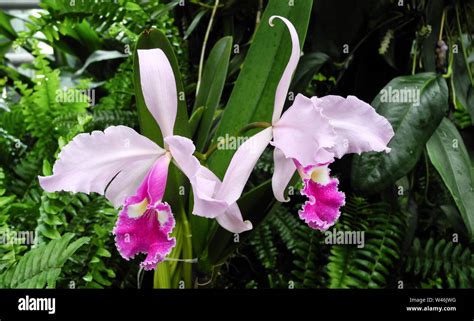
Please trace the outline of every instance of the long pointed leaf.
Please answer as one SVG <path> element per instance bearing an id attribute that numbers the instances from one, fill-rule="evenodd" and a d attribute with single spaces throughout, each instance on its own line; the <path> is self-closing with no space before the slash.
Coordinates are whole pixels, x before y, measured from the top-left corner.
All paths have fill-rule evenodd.
<path id="1" fill-rule="evenodd" d="M 204 105 L 204 111 L 196 138 L 196 147 L 198 151 L 202 151 L 206 144 L 211 127 L 215 112 L 218 106 L 224 86 L 227 74 L 232 44 L 232 37 L 224 37 L 218 41 L 212 49 L 210 53 L 204 68 L 202 80 L 196 100 L 194 109 Z"/>
<path id="2" fill-rule="evenodd" d="M 455 126 L 449 119 L 445 117 L 435 132 L 426 145 L 430 160 L 441 176 L 448 189 L 452 195 L 472 239 L 474 236 L 474 179 L 472 167 L 470 159 L 462 138 Z"/>

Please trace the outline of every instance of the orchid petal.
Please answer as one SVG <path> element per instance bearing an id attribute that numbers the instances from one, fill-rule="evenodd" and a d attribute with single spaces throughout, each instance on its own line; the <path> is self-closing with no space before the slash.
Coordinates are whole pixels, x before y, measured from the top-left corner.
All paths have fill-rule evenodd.
<path id="1" fill-rule="evenodd" d="M 148 209 L 143 214 L 138 217 L 131 217 L 128 212 L 133 204 L 126 205 L 119 215 L 114 231 L 116 245 L 119 252 L 124 259 L 128 260 L 139 253 L 144 253 L 148 255 L 140 265 L 146 270 L 154 269 L 158 263 L 164 260 L 166 256 L 170 253 L 176 242 L 175 238 L 169 236 L 174 227 L 175 221 L 168 203 L 159 203 L 152 209 Z"/>
<path id="2" fill-rule="evenodd" d="M 286 158 L 283 152 L 276 147 L 274 150 L 274 170 L 272 180 L 272 188 L 276 199 L 280 202 L 285 202 L 289 201 L 289 198 L 285 198 L 284 193 L 286 188 L 294 174 L 296 170 L 296 166 L 293 160 Z"/>
<path id="3" fill-rule="evenodd" d="M 221 185 L 219 178 L 206 167 L 201 166 L 201 167 L 191 182 L 194 196 L 194 202 L 193 213 L 199 216 L 214 218 L 224 215 L 229 205 L 225 200 L 217 199 L 216 195 Z"/>
<path id="4" fill-rule="evenodd" d="M 115 236 L 116 246 L 123 258 L 128 260 L 139 253 L 143 253 L 147 254 L 146 259 L 140 264 L 145 270 L 154 269 L 158 263 L 164 260 L 165 256 L 169 254 L 175 245 L 175 239 L 169 236 L 175 225 L 175 221 L 170 206 L 166 203 L 160 201 L 163 196 L 166 183 L 166 178 L 170 159 L 169 154 L 165 154 L 158 159 L 149 171 L 134 194 L 126 199 L 124 206 L 120 214 L 113 232 Z"/>
<path id="5" fill-rule="evenodd" d="M 296 30 L 291 22 L 285 18 L 280 16 L 271 16 L 269 20 L 269 24 L 273 27 L 273 20 L 277 18 L 283 21 L 287 27 L 289 31 L 292 43 L 292 50 L 287 66 L 286 66 L 277 88 L 275 98 L 274 109 L 272 119 L 272 124 L 279 120 L 286 100 L 286 96 L 288 92 L 292 77 L 298 63 L 300 56 L 300 47 L 298 35 Z"/>
<path id="6" fill-rule="evenodd" d="M 336 222 L 340 215 L 340 207 L 345 204 L 345 194 L 337 190 L 339 181 L 336 179 L 332 179 L 328 184 L 324 185 L 315 182 L 310 179 L 304 179 L 304 187 L 301 191 L 301 194 L 307 196 L 309 199 L 303 206 L 299 213 L 300 218 L 304 220 L 311 228 L 325 231 Z"/>
<path id="7" fill-rule="evenodd" d="M 168 152 L 158 159 L 150 170 L 148 174 L 147 189 L 147 194 L 149 201 L 151 205 L 161 201 L 165 192 L 168 173 L 168 169 L 171 158 Z"/>
<path id="8" fill-rule="evenodd" d="M 194 203 L 193 214 L 204 217 L 211 218 L 215 218 L 222 227 L 234 233 L 239 233 L 251 229 L 253 225 L 248 221 L 244 221 L 237 204 L 234 202 L 230 203 L 223 197 L 217 197 L 224 194 L 221 192 L 222 184 L 218 177 L 207 168 L 201 165 L 197 159 L 192 155 L 195 150 L 194 145 L 190 139 L 179 136 L 173 136 L 165 138 L 165 143 L 168 145 L 170 152 L 178 166 L 189 179 L 193 190 L 194 198 Z"/>
<path id="9" fill-rule="evenodd" d="M 198 160 L 193 155 L 195 147 L 192 141 L 188 138 L 177 135 L 165 138 L 165 143 L 167 144 L 171 154 L 178 167 L 188 178 L 192 186 L 194 197 L 194 203 L 193 214 L 209 218 L 214 218 L 219 215 L 223 215 L 228 206 L 227 202 L 215 198 L 216 193 L 221 184 L 217 176 L 208 169 L 200 164 Z"/>
<path id="10" fill-rule="evenodd" d="M 252 229 L 253 227 L 251 222 L 247 220 L 243 221 L 242 215 L 238 206 L 237 203 L 232 203 L 234 204 L 230 205 L 224 215 L 220 215 L 216 217 L 217 222 L 224 228 L 229 231 L 233 233 L 241 233 Z"/>
<path id="11" fill-rule="evenodd" d="M 153 159 L 147 159 L 145 160 L 139 161 L 132 163 L 128 167 L 124 169 L 118 174 L 113 179 L 106 189 L 105 196 L 116 208 L 120 207 L 128 196 L 134 195 L 143 180 L 152 166 L 155 160 Z"/>
<path id="12" fill-rule="evenodd" d="M 336 144 L 328 150 L 334 153 L 337 158 L 341 158 L 344 154 L 351 153 L 358 153 L 372 151 L 382 151 L 389 152 L 391 149 L 386 146 L 394 135 L 394 132 L 390 123 L 382 116 L 378 114 L 373 107 L 354 96 L 343 97 L 330 95 L 321 98 L 313 97 L 311 99 L 317 107 L 321 108 L 324 115 L 328 118 L 331 125 L 338 136 Z"/>
<path id="13" fill-rule="evenodd" d="M 247 181 L 257 161 L 269 143 L 272 137 L 272 128 L 269 127 L 256 134 L 246 141 L 238 148 L 231 161 L 227 169 L 221 185 L 217 194 L 217 199 L 224 199 L 229 204 L 236 202 L 240 197 Z"/>
<path id="14" fill-rule="evenodd" d="M 127 171 L 130 185 L 136 188 L 143 177 L 145 169 L 149 168 L 158 157 L 166 152 L 146 137 L 142 136 L 132 129 L 125 126 L 113 126 L 101 131 L 95 131 L 90 134 L 79 134 L 73 140 L 63 147 L 53 168 L 53 176 L 39 177 L 39 182 L 43 189 L 49 192 L 58 191 L 82 192 L 87 193 L 96 192 L 103 195 L 109 182 L 113 187 L 113 178 L 122 171 Z M 117 206 L 120 198 L 115 190 L 105 196 Z M 117 182 L 123 186 L 123 179 Z"/>
<path id="15" fill-rule="evenodd" d="M 195 175 L 201 166 L 198 160 L 193 154 L 195 151 L 195 146 L 192 140 L 188 138 L 182 136 L 174 135 L 174 136 L 165 137 L 164 141 L 168 148 L 173 158 L 177 164 L 180 170 L 189 178 Z"/>
<path id="16" fill-rule="evenodd" d="M 178 104 L 177 95 L 176 83 L 172 67 L 165 53 L 160 49 L 137 50 L 139 59 L 140 79 L 143 96 L 148 109 L 157 122 L 164 137 L 173 135 L 173 130 L 176 117 Z"/>
<path id="17" fill-rule="evenodd" d="M 311 100 L 300 94 L 297 95 L 293 104 L 282 116 L 280 120 L 273 125 L 273 145 L 281 150 L 287 158 L 292 158 L 296 160 L 304 166 L 315 164 L 331 162 L 334 154 L 326 150 L 334 145 L 337 137 L 327 118 L 323 115 L 321 110 L 315 107 Z"/>

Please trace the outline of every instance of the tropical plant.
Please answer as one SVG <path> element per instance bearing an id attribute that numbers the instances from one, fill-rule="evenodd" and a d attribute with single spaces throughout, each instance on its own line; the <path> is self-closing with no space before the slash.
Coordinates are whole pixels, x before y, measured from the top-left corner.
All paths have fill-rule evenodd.
<path id="1" fill-rule="evenodd" d="M 0 286 L 5 287 L 153 287 L 292 288 L 468 288 L 473 286 L 474 180 L 472 143 L 474 111 L 473 4 L 462 1 L 369 1 L 353 5 L 295 0 L 292 6 L 286 1 L 190 1 L 183 7 L 178 0 L 164 1 L 120 0 L 116 3 L 43 0 L 41 13 L 26 18 L 0 11 L 0 88 L 3 93 L 0 102 L 0 236 L 14 235 L 24 231 L 35 231 L 37 245 L 0 243 Z M 244 218 L 252 221 L 254 230 L 234 235 L 207 218 L 191 215 L 193 199 L 192 186 L 175 165 L 171 165 L 165 197 L 175 211 L 177 224 L 173 233 L 177 246 L 152 274 L 139 268 L 136 260 L 124 261 L 116 249 L 112 233 L 119 211 L 101 195 L 63 192 L 44 192 L 36 177 L 50 175 L 59 152 L 78 134 L 125 124 L 162 146 L 162 133 L 147 109 L 141 86 L 137 49 L 161 48 L 172 66 L 179 96 L 175 134 L 193 139 L 200 162 L 222 179 L 236 150 L 216 147 L 228 135 L 243 138 L 257 134 L 256 122 L 270 122 L 274 106 L 275 92 L 291 52 L 290 36 L 282 24 L 268 25 L 272 15 L 284 16 L 294 24 L 303 52 L 288 92 L 285 107 L 300 93 L 309 96 L 354 95 L 369 103 L 389 121 L 395 132 L 388 153 L 371 152 L 360 155 L 347 155 L 330 165 L 347 197 L 338 222 L 327 231 L 364 232 L 364 244 L 328 244 L 325 232 L 313 230 L 298 218 L 298 211 L 304 203 L 301 184 L 292 179 L 288 191 L 290 203 L 277 203 L 272 193 L 273 153 L 268 147 L 256 165 L 238 203 Z M 9 54 L 21 49 L 30 53 L 34 59 L 20 67 L 13 65 Z M 13 28 L 17 20 L 25 21 L 24 31 Z M 44 46 L 52 48 L 53 54 L 45 53 Z"/>

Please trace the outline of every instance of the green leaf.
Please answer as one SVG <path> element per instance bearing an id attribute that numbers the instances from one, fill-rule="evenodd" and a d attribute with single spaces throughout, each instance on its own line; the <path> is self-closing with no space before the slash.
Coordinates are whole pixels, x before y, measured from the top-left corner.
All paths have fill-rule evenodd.
<path id="1" fill-rule="evenodd" d="M 281 21 L 275 20 L 275 26 L 270 28 L 268 21 L 271 15 L 279 15 L 287 18 L 293 23 L 298 33 L 301 47 L 303 47 L 313 2 L 308 0 L 295 1 L 293 6 L 289 6 L 287 1 L 275 0 L 270 0 L 267 6 L 257 31 L 227 105 L 224 111 L 221 122 L 214 137 L 214 141 L 218 136 L 233 135 L 242 127 L 253 121 L 269 121 L 272 114 L 276 88 L 291 53 L 291 44 L 289 32 Z M 209 166 L 216 175 L 222 178 L 228 165 L 235 151 L 229 150 L 217 150 L 209 160 Z"/>
<path id="2" fill-rule="evenodd" d="M 12 21 L 13 16 L 7 14 L 2 11 L 0 11 L 0 34 L 5 35 L 8 39 L 12 40 L 16 39 L 18 36 L 11 24 L 11 19 Z"/>
<path id="3" fill-rule="evenodd" d="M 126 10 L 129 11 L 143 11 L 143 10 L 140 5 L 137 4 L 132 2 L 127 2 L 125 6 Z"/>
<path id="4" fill-rule="evenodd" d="M 60 238 L 60 235 L 58 231 L 52 227 L 48 225 L 41 225 L 38 229 L 39 232 L 43 235 L 50 239 L 56 239 Z"/>
<path id="5" fill-rule="evenodd" d="M 196 149 L 201 152 L 205 147 L 211 127 L 215 112 L 218 106 L 224 86 L 227 74 L 232 44 L 232 37 L 224 37 L 219 40 L 212 49 L 204 67 L 202 79 L 197 97 L 195 103 L 195 109 L 200 106 L 204 106 L 204 113 L 198 129 L 196 144 Z"/>
<path id="6" fill-rule="evenodd" d="M 323 65 L 329 60 L 329 56 L 324 53 L 320 52 L 313 52 L 302 57 L 295 72 L 291 89 L 296 93 L 303 93 L 315 74 L 317 74 Z"/>
<path id="7" fill-rule="evenodd" d="M 178 95 L 178 110 L 174 130 L 174 134 L 189 137 L 190 136 L 186 103 L 185 99 L 180 99 L 184 92 L 178 65 L 177 61 L 172 48 L 166 36 L 159 30 L 154 29 L 147 30 L 141 34 L 137 42 L 136 49 L 148 49 L 159 48 L 164 52 L 170 62 L 175 76 Z M 138 55 L 135 50 L 134 57 L 134 82 L 137 108 L 141 133 L 157 143 L 163 147 L 163 139 L 159 128 L 156 122 L 146 106 L 141 89 L 138 62 Z"/>
<path id="8" fill-rule="evenodd" d="M 446 112 L 448 107 L 448 90 L 445 80 L 432 73 L 423 73 L 415 75 L 398 77 L 389 82 L 373 101 L 372 104 L 379 114 L 385 117 L 392 124 L 395 134 L 388 146 L 392 149 L 390 153 L 365 153 L 360 156 L 355 155 L 352 165 L 352 183 L 355 188 L 367 193 L 379 191 L 389 186 L 398 179 L 404 176 L 415 166 L 426 143 L 438 126 Z M 396 92 L 401 98 L 405 91 L 405 101 L 409 100 L 406 94 L 409 90 L 413 95 L 411 102 L 396 102 Z M 416 102 L 418 93 L 419 95 L 419 103 Z"/>
<path id="9" fill-rule="evenodd" d="M 454 54 L 453 61 L 453 68 L 452 83 L 456 98 L 455 103 L 458 109 L 464 109 L 468 111 L 471 118 L 471 121 L 474 125 L 474 85 L 471 83 L 470 72 L 469 70 L 470 66 L 469 62 L 465 59 L 464 55 L 460 52 L 459 54 Z M 469 43 L 467 35 L 463 35 L 459 41 L 462 41 L 464 46 L 469 48 L 471 44 Z"/>
<path id="10" fill-rule="evenodd" d="M 193 112 L 189 120 L 189 126 L 191 134 L 192 136 L 195 133 L 202 118 L 202 117 L 204 110 L 204 106 L 200 106 Z"/>
<path id="11" fill-rule="evenodd" d="M 190 24 L 188 28 L 185 32 L 184 35 L 184 39 L 186 40 L 194 30 L 197 26 L 203 17 L 208 11 L 207 9 L 201 9 L 196 15 Z"/>
<path id="12" fill-rule="evenodd" d="M 89 242 L 90 238 L 83 237 L 71 243 L 70 242 L 75 235 L 67 232 L 64 236 L 32 249 L 23 256 L 16 265 L 12 266 L 6 271 L 0 275 L 0 286 L 8 288 L 44 288 L 46 285 L 49 289 L 55 287 L 57 280 L 61 273 L 61 269 L 66 262 L 80 247 Z"/>
<path id="13" fill-rule="evenodd" d="M 128 57 L 128 54 L 125 54 L 118 51 L 111 51 L 97 50 L 92 53 L 87 59 L 84 64 L 83 67 L 76 71 L 75 76 L 81 75 L 87 68 L 90 64 L 101 61 L 123 58 Z"/>
<path id="14" fill-rule="evenodd" d="M 254 229 L 259 225 L 268 214 L 274 211 L 279 207 L 281 203 L 276 202 L 273 196 L 271 185 L 271 180 L 268 180 L 254 188 L 245 194 L 239 199 L 238 204 L 244 219 L 250 219 L 253 225 Z M 209 262 L 214 265 L 223 263 L 228 256 L 246 239 L 251 235 L 251 231 L 241 233 L 237 242 L 234 241 L 235 235 L 219 226 L 209 246 Z"/>
<path id="15" fill-rule="evenodd" d="M 472 240 L 474 236 L 474 177 L 471 162 L 462 138 L 455 126 L 449 119 L 444 118 L 438 128 L 428 142 L 427 145 L 428 154 L 432 163 L 439 173 L 452 196 L 461 214 L 461 216 L 467 228 Z"/>

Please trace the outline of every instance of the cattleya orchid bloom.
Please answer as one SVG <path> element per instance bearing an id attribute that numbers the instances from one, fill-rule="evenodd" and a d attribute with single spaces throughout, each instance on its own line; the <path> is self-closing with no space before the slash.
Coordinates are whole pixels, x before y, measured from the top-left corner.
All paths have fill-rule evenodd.
<path id="1" fill-rule="evenodd" d="M 209 170 L 200 165 L 198 160 L 192 155 L 195 148 L 191 140 L 182 136 L 172 135 L 178 106 L 176 83 L 172 68 L 164 52 L 160 49 L 138 50 L 141 86 L 146 105 L 159 126 L 164 138 L 164 149 L 127 126 L 111 126 L 103 131 L 95 131 L 90 134 L 85 133 L 77 135 L 73 140 L 63 147 L 53 168 L 53 176 L 39 177 L 40 186 L 48 192 L 59 191 L 81 192 L 88 193 L 94 192 L 104 195 L 117 208 L 123 206 L 114 229 L 116 245 L 121 255 L 127 260 L 139 253 L 148 254 L 141 265 L 144 269 L 152 269 L 169 254 L 176 241 L 170 235 L 176 223 L 170 207 L 163 199 L 166 186 L 169 163 L 173 161 L 190 180 L 194 191 L 196 214 L 217 219 L 225 228 L 236 234 L 252 228 L 251 222 L 244 222 L 236 203 L 228 207 L 209 206 L 202 208 L 201 204 L 207 201 L 205 197 L 210 190 L 214 190 L 220 183 L 215 177 L 205 178 L 212 175 Z"/>
<path id="2" fill-rule="evenodd" d="M 300 194 L 307 196 L 308 200 L 298 214 L 313 229 L 325 230 L 334 224 L 340 214 L 339 208 L 344 205 L 345 197 L 343 193 L 338 191 L 338 179 L 330 177 L 328 164 L 348 153 L 358 153 L 372 151 L 391 151 L 387 146 L 394 133 L 390 123 L 383 117 L 377 114 L 373 107 L 353 96 L 345 98 L 338 96 L 314 97 L 308 98 L 300 94 L 296 96 L 292 105 L 282 114 L 291 79 L 300 58 L 300 47 L 297 33 L 291 22 L 284 17 L 272 16 L 268 23 L 273 27 L 273 21 L 276 17 L 284 22 L 290 33 L 292 44 L 291 56 L 278 85 L 276 92 L 271 126 L 249 139 L 247 143 L 260 146 L 269 143 L 274 146 L 274 171 L 272 179 L 272 187 L 276 199 L 281 202 L 287 201 L 283 193 L 297 169 L 305 185 Z M 237 152 L 234 158 L 238 155 L 243 160 L 246 156 L 244 152 Z"/>

